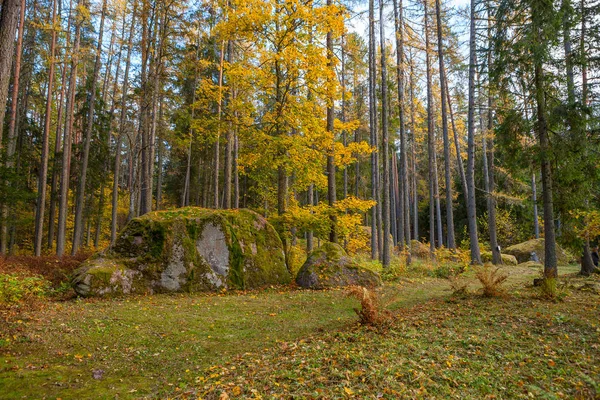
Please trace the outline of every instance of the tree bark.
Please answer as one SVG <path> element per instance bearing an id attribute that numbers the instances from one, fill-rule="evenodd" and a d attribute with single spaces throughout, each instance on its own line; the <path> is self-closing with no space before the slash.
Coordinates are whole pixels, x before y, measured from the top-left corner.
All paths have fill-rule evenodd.
<path id="1" fill-rule="evenodd" d="M 6 168 L 10 171 L 14 164 L 13 160 L 15 149 L 15 140 L 18 100 L 20 81 L 22 52 L 23 46 L 23 40 L 25 24 L 25 0 L 21 0 L 19 20 L 17 45 L 15 59 L 14 75 L 11 102 L 11 108 L 8 133 L 8 139 L 6 155 Z M 7 250 L 8 230 L 8 206 L 5 202 L 2 206 L 2 217 L 0 223 L 1 227 L 0 240 L 0 254 L 5 255 Z M 0 120 L 0 149 L 1 147 L 1 134 L 3 122 Z"/>
<path id="2" fill-rule="evenodd" d="M 62 169 L 61 173 L 59 211 L 57 231 L 57 247 L 56 252 L 59 257 L 63 256 L 65 248 L 66 234 L 66 224 L 68 208 L 68 199 L 69 185 L 71 158 L 74 116 L 75 97 L 79 58 L 79 52 L 82 20 L 74 14 L 73 18 L 77 21 L 75 25 L 75 40 L 71 56 L 71 60 L 69 84 L 67 99 L 64 136 L 63 140 Z"/>
<path id="3" fill-rule="evenodd" d="M 403 250 L 405 245 L 410 245 L 411 232 L 410 227 L 409 193 L 410 193 L 408 181 L 408 162 L 405 115 L 404 111 L 405 103 L 404 94 L 405 90 L 404 79 L 404 31 L 403 4 L 402 0 L 393 0 L 394 12 L 394 17 L 396 33 L 396 52 L 397 74 L 398 100 L 399 130 L 400 141 L 399 194 L 399 204 L 398 221 L 399 225 L 398 234 L 398 240 L 400 245 L 400 249 Z"/>
<path id="4" fill-rule="evenodd" d="M 468 191 L 466 198 L 467 202 L 467 213 L 470 242 L 471 260 L 472 264 L 481 264 L 481 259 L 478 239 L 477 224 L 474 172 L 475 164 L 475 127 L 474 123 L 475 117 L 475 83 L 476 61 L 476 28 L 475 24 L 476 18 L 476 0 L 471 0 L 470 13 L 470 36 L 469 45 L 470 49 L 469 66 L 468 99 L 468 115 L 467 119 L 468 131 L 468 144 L 467 148 L 468 156 L 466 176 Z"/>
<path id="5" fill-rule="evenodd" d="M 21 0 L 3 0 L 0 18 L 0 148 L 2 147 L 2 143 L 4 123 L 11 73 L 15 41 L 15 36 L 18 22 Z"/>
<path id="6" fill-rule="evenodd" d="M 83 211 L 85 202 L 87 173 L 89 158 L 90 145 L 94 121 L 96 94 L 96 90 L 101 63 L 101 58 L 104 29 L 104 25 L 107 7 L 107 0 L 103 0 L 98 38 L 96 50 L 96 55 L 90 90 L 87 98 L 88 110 L 86 126 L 84 138 L 84 145 L 76 204 L 75 215 L 75 220 L 73 238 L 73 243 L 71 251 L 72 256 L 76 254 L 80 247 L 83 230 Z"/>
<path id="7" fill-rule="evenodd" d="M 46 110 L 42 143 L 42 150 L 38 183 L 38 193 L 36 213 L 34 252 L 36 256 L 40 256 L 42 249 L 43 228 L 47 187 L 47 177 L 49 149 L 49 139 L 52 117 L 52 105 L 55 62 L 56 36 L 57 0 L 53 0 L 52 23 L 52 30 L 50 48 L 50 54 L 47 91 Z"/>
<path id="8" fill-rule="evenodd" d="M 430 255 L 433 259 L 435 252 L 435 193 L 435 189 L 434 185 L 436 172 L 434 161 L 434 127 L 433 102 L 430 51 L 429 31 L 428 0 L 423 0 L 424 8 L 425 42 L 426 70 L 427 92 L 427 129 L 429 184 L 429 237 Z"/>
<path id="9" fill-rule="evenodd" d="M 371 147 L 377 149 L 377 120 L 376 89 L 376 64 L 375 60 L 376 56 L 374 19 L 374 0 L 369 0 L 369 69 L 369 111 L 370 143 Z M 378 200 L 378 184 L 377 151 L 371 154 L 371 199 L 376 202 L 371 211 L 371 259 L 377 259 L 379 252 L 378 227 L 377 218 L 378 214 L 377 209 L 379 207 Z"/>
<path id="10" fill-rule="evenodd" d="M 326 130 L 332 136 L 332 141 L 330 151 L 327 156 L 328 197 L 328 202 L 330 207 L 334 206 L 336 202 L 336 169 L 334 159 L 335 140 L 334 127 L 334 101 L 333 97 L 328 99 L 326 114 Z M 333 32 L 328 31 L 326 36 L 327 58 L 327 67 L 333 71 L 334 69 L 333 59 L 334 57 Z M 337 243 L 338 241 L 337 231 L 336 227 L 337 219 L 333 211 L 331 214 L 331 226 L 329 236 L 330 242 Z M 327 0 L 326 4 L 329 8 L 332 4 L 332 0 Z"/>
<path id="11" fill-rule="evenodd" d="M 133 7 L 127 47 L 128 47 L 125 66 L 121 103 L 121 111 L 119 123 L 119 133 L 117 137 L 115 148 L 114 174 L 113 179 L 112 204 L 111 207 L 112 211 L 111 220 L 111 244 L 115 243 L 117 235 L 118 219 L 119 180 L 121 161 L 121 146 L 123 138 L 125 134 L 125 126 L 127 115 L 127 95 L 129 88 L 129 75 L 131 63 L 131 56 L 133 48 L 133 41 L 136 13 L 136 7 L 137 3 L 133 2 Z"/>
<path id="12" fill-rule="evenodd" d="M 448 128 L 448 123 L 446 99 L 446 91 L 447 93 L 446 83 L 444 59 L 441 8 L 440 0 L 436 0 L 437 37 L 438 39 L 438 56 L 440 79 L 442 126 L 442 130 L 444 150 L 444 159 L 446 208 L 447 247 L 454 250 L 456 247 L 454 228 L 453 206 L 453 196 L 450 161 L 450 146 Z"/>
<path id="13" fill-rule="evenodd" d="M 381 91 L 382 113 L 382 145 L 381 149 L 382 153 L 383 173 L 383 196 L 382 209 L 383 231 L 383 249 L 382 262 L 383 268 L 388 268 L 390 263 L 390 247 L 389 243 L 390 229 L 390 175 L 389 146 L 388 115 L 387 108 L 388 106 L 386 52 L 384 14 L 384 2 L 380 0 L 380 42 L 381 64 Z"/>

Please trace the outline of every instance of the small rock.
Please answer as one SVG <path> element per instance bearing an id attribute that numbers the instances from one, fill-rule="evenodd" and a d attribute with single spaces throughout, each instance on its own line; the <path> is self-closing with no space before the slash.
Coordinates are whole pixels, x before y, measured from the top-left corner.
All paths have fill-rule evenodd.
<path id="1" fill-rule="evenodd" d="M 101 369 L 96 369 L 98 370 L 93 370 L 92 375 L 93 379 L 99 380 L 102 379 L 103 375 L 105 371 Z"/>

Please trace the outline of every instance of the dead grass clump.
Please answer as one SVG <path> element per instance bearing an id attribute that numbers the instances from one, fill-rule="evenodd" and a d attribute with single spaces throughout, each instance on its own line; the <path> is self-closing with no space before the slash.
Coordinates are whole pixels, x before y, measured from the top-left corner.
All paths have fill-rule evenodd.
<path id="1" fill-rule="evenodd" d="M 352 297 L 360 301 L 361 307 L 360 308 L 353 308 L 359 317 L 361 325 L 381 326 L 386 324 L 391 321 L 391 315 L 381 304 L 378 297 L 375 293 L 364 287 L 360 286 L 350 286 L 347 290 L 347 296 Z"/>
<path id="2" fill-rule="evenodd" d="M 487 264 L 482 268 L 477 271 L 476 276 L 482 285 L 483 289 L 483 297 L 496 297 L 505 294 L 505 290 L 502 286 L 507 279 L 508 275 L 500 270 L 500 268 L 495 268 L 492 266 Z"/>
<path id="3" fill-rule="evenodd" d="M 453 296 L 462 298 L 466 297 L 470 294 L 468 288 L 468 282 L 464 280 L 462 280 L 456 277 L 448 277 Z"/>

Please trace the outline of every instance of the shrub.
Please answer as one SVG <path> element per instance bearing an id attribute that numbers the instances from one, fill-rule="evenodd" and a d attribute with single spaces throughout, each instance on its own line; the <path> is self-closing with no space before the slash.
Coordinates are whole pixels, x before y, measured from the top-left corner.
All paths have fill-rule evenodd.
<path id="1" fill-rule="evenodd" d="M 460 264 L 453 262 L 443 262 L 445 263 L 440 263 L 436 265 L 434 269 L 431 271 L 430 275 L 435 278 L 448 279 L 455 276 L 459 275 L 466 271 L 466 265 Z"/>
<path id="2" fill-rule="evenodd" d="M 350 286 L 347 290 L 347 296 L 352 297 L 360 301 L 361 309 L 353 308 L 359 317 L 361 325 L 380 326 L 388 322 L 391 318 L 390 314 L 382 307 L 378 297 L 375 293 L 362 286 Z"/>
<path id="3" fill-rule="evenodd" d="M 483 296 L 488 297 L 496 297 L 506 293 L 502 285 L 507 279 L 508 275 L 500 271 L 500 268 L 494 268 L 491 264 L 487 264 L 481 268 L 477 271 L 476 276 L 482 285 L 483 289 Z"/>
<path id="4" fill-rule="evenodd" d="M 451 277 L 450 279 L 449 277 L 450 286 L 452 291 L 452 295 L 458 297 L 465 297 L 469 295 L 468 285 L 468 281 L 461 280 L 455 277 Z"/>
<path id="5" fill-rule="evenodd" d="M 26 276 L 22 274 L 0 274 L 0 305 L 12 305 L 20 302 L 24 300 L 34 299 L 38 299 L 46 296 L 49 292 L 51 284 L 41 276 Z"/>

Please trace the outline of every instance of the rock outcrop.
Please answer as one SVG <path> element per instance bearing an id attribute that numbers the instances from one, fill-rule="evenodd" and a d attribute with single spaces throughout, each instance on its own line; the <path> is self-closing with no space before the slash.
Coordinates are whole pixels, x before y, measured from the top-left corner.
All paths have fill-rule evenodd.
<path id="1" fill-rule="evenodd" d="M 545 259 L 544 238 L 539 239 L 534 239 L 511 246 L 503 250 L 504 253 L 515 256 L 519 263 L 524 263 L 530 261 L 538 261 L 536 260 L 532 260 L 532 253 L 536 254 L 540 262 L 543 264 Z M 565 265 L 571 263 L 573 260 L 569 254 L 557 244 L 556 249 L 557 260 L 559 265 Z"/>
<path id="2" fill-rule="evenodd" d="M 175 210 L 154 212 L 132 220 L 121 233 L 113 246 L 89 259 L 76 273 L 73 280 L 75 291 L 82 296 L 97 296 L 165 292 L 190 292 L 256 288 L 265 285 L 290 283 L 291 277 L 285 265 L 285 257 L 282 243 L 275 229 L 260 215 L 250 210 L 212 210 L 192 207 Z"/>
<path id="3" fill-rule="evenodd" d="M 307 260 L 301 268 L 296 278 L 296 283 L 303 288 L 322 289 L 333 287 L 341 287 L 355 285 L 369 287 L 373 287 L 381 285 L 381 279 L 377 273 L 364 268 L 359 265 L 348 256 L 342 247 L 334 243 L 326 242 L 322 246 L 310 253 Z"/>
<path id="4" fill-rule="evenodd" d="M 519 263 L 518 262 L 515 256 L 508 254 L 501 253 L 502 263 L 505 265 L 510 265 L 515 266 Z M 488 262 L 492 262 L 492 252 L 488 251 L 481 251 L 481 258 L 482 262 L 486 263 Z"/>

